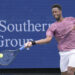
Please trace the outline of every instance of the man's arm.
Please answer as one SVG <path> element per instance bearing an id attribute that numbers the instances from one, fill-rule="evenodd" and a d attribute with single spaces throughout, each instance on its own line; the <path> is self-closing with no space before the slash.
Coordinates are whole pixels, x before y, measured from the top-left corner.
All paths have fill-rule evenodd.
<path id="1" fill-rule="evenodd" d="M 35 41 L 36 44 L 45 44 L 50 42 L 52 38 L 51 36 L 48 36 L 44 39 L 43 39 Z"/>
<path id="2" fill-rule="evenodd" d="M 75 30 L 75 23 L 74 25 L 72 30 Z"/>
<path id="3" fill-rule="evenodd" d="M 46 36 L 46 38 L 44 39 L 37 40 L 36 39 L 35 44 L 45 44 L 50 42 L 52 38 L 51 36 Z M 28 42 L 26 43 L 27 47 L 30 47 L 34 44 L 32 42 Z"/>

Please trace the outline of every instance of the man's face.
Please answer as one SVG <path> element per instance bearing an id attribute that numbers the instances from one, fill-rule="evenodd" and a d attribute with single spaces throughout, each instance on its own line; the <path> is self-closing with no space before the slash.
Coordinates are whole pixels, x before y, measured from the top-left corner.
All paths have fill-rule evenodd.
<path id="1" fill-rule="evenodd" d="M 59 20 L 62 14 L 62 11 L 58 9 L 60 8 L 55 7 L 56 8 L 52 8 L 52 13 L 55 19 L 58 20 Z"/>

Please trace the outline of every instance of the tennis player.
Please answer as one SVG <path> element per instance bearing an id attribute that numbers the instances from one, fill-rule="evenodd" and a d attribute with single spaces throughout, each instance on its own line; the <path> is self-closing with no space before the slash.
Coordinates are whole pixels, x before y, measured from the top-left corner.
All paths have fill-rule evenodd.
<path id="1" fill-rule="evenodd" d="M 52 6 L 52 13 L 54 17 L 56 20 L 57 21 L 51 24 L 51 25 L 48 29 L 46 33 L 46 38 L 34 41 L 28 42 L 27 43 L 27 47 L 30 47 L 37 44 L 42 44 L 49 43 L 54 35 L 54 37 L 55 37 L 58 43 L 58 46 L 60 58 L 60 66 L 61 74 L 64 75 L 74 75 L 75 69 L 75 18 L 73 17 L 63 17 L 62 13 L 62 9 L 60 5 L 56 4 Z"/>

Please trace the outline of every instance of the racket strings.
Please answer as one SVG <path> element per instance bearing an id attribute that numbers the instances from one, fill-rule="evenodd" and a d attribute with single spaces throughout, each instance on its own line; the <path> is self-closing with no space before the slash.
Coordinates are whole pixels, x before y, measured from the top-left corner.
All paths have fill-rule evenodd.
<path id="1" fill-rule="evenodd" d="M 14 50 L 6 50 L 2 52 L 3 54 L 3 58 L 0 59 L 0 64 L 2 65 L 6 65 L 10 64 L 15 57 L 17 53 L 17 51 L 16 50 L 12 51 Z"/>

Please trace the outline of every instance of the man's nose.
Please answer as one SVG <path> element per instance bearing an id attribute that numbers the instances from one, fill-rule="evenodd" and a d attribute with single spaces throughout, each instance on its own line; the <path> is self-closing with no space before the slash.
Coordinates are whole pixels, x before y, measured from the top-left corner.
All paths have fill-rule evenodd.
<path id="1" fill-rule="evenodd" d="M 53 15 L 54 15 L 58 14 L 54 12 Z"/>

